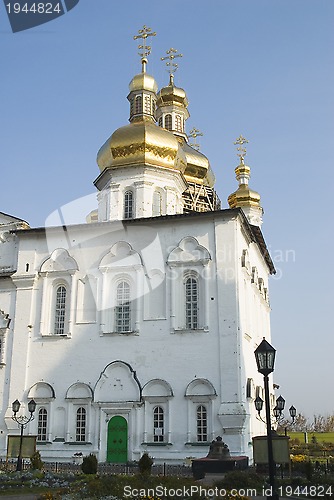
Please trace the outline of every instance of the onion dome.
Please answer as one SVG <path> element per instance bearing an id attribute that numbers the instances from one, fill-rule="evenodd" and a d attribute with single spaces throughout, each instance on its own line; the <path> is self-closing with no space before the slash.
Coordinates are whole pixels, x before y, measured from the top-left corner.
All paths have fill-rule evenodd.
<path id="1" fill-rule="evenodd" d="M 260 201 L 260 195 L 255 191 L 249 188 L 248 183 L 250 176 L 250 167 L 244 164 L 244 160 L 245 159 L 241 158 L 241 163 L 235 168 L 236 177 L 239 183 L 238 189 L 228 197 L 228 201 L 230 208 L 243 207 L 257 207 L 261 208 Z"/>
<path id="2" fill-rule="evenodd" d="M 129 88 L 130 92 L 135 91 L 142 90 L 146 90 L 152 92 L 156 94 L 157 90 L 158 90 L 158 86 L 154 78 L 150 75 L 145 72 L 144 74 L 143 72 L 134 76 L 129 85 Z"/>
<path id="3" fill-rule="evenodd" d="M 146 165 L 155 166 L 179 170 L 180 172 L 184 173 L 186 166 L 186 157 L 176 137 L 170 132 L 163 129 L 152 122 L 145 120 L 133 122 L 116 130 L 102 147 L 98 153 L 97 162 L 101 172 L 107 168 L 124 167 L 138 165 Z"/>
<path id="4" fill-rule="evenodd" d="M 182 107 L 187 108 L 189 103 L 184 89 L 175 86 L 174 83 L 173 75 L 170 75 L 170 82 L 168 86 L 164 87 L 160 90 L 158 94 L 157 105 L 158 107 L 163 106 L 173 105 Z"/>
<path id="5" fill-rule="evenodd" d="M 215 182 L 215 177 L 210 165 L 208 158 L 203 154 L 194 148 L 190 146 L 187 142 L 182 143 L 182 148 L 185 153 L 186 157 L 187 165 L 185 172 L 185 177 L 188 182 L 192 182 L 198 184 L 203 184 L 207 186 L 213 187 Z"/>

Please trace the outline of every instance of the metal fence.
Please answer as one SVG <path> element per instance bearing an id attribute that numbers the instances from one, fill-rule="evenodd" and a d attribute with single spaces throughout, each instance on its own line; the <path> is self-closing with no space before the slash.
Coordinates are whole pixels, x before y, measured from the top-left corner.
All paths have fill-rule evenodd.
<path id="1" fill-rule="evenodd" d="M 165 476 L 192 477 L 192 472 L 191 467 L 183 465 L 176 465 L 165 463 L 160 464 L 156 464 L 152 466 L 151 474 L 155 476 Z M 139 471 L 138 465 L 130 463 L 121 464 L 103 463 L 98 463 L 98 474 L 103 475 L 121 474 L 128 475 L 137 474 Z M 44 462 L 43 470 L 46 472 L 61 473 L 67 473 L 69 472 L 77 474 L 81 473 L 81 465 L 76 463 L 54 462 Z M 16 471 L 16 460 L 9 460 L 7 461 L 0 459 L 0 470 L 12 471 Z M 30 470 L 30 460 L 23 460 L 23 464 L 22 470 Z"/>

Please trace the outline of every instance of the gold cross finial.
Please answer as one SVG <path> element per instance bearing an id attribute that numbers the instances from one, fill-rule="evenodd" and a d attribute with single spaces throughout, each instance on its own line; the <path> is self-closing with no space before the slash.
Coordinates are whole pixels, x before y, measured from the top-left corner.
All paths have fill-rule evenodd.
<path id="1" fill-rule="evenodd" d="M 149 28 L 145 25 L 144 24 L 143 29 L 139 30 L 138 31 L 139 34 L 134 36 L 133 39 L 135 40 L 140 39 L 144 40 L 142 44 L 138 45 L 138 49 L 142 52 L 138 52 L 138 55 L 141 55 L 142 69 L 143 74 L 146 70 L 147 58 L 150 55 L 151 51 L 151 46 L 146 45 L 146 41 L 149 36 L 156 36 L 156 32 L 152 32 L 151 28 Z"/>
<path id="2" fill-rule="evenodd" d="M 237 156 L 239 156 L 241 162 L 243 162 L 244 159 L 247 153 L 246 146 L 244 145 L 249 143 L 250 142 L 241 135 L 235 140 L 234 145 L 238 145 L 237 150 L 238 151 Z"/>
<path id="3" fill-rule="evenodd" d="M 170 81 L 171 85 L 173 83 L 174 75 L 175 72 L 178 68 L 178 64 L 174 62 L 174 59 L 178 57 L 183 57 L 183 54 L 177 54 L 178 50 L 173 48 L 170 48 L 170 49 L 166 51 L 167 56 L 163 57 L 161 57 L 161 61 L 166 61 L 167 70 L 170 74 Z"/>
<path id="4" fill-rule="evenodd" d="M 194 127 L 193 127 L 189 133 L 188 136 L 193 138 L 194 139 L 199 136 L 203 136 L 203 133 L 198 129 Z M 198 150 L 200 149 L 200 145 L 196 143 L 190 143 L 188 144 L 194 148 L 194 149 Z"/>

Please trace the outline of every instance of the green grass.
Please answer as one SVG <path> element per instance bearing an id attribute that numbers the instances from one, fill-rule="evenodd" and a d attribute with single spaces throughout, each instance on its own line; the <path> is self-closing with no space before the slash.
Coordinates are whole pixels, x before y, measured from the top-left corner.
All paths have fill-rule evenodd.
<path id="1" fill-rule="evenodd" d="M 308 442 L 310 445 L 312 442 L 312 438 L 315 437 L 318 444 L 319 443 L 334 443 L 334 432 L 307 432 Z M 305 434 L 302 432 L 288 432 L 288 434 L 291 440 L 295 439 L 299 440 L 301 444 L 306 442 L 305 441 Z"/>

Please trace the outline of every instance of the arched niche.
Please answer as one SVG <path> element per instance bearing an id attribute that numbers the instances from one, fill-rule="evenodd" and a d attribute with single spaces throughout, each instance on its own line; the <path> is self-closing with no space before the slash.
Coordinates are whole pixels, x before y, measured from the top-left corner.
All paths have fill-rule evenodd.
<path id="1" fill-rule="evenodd" d="M 138 379 L 134 370 L 128 363 L 118 360 L 107 365 L 101 374 L 96 384 L 94 391 L 94 401 L 102 403 L 127 402 L 140 402 L 142 398 L 142 389 Z"/>
<path id="2" fill-rule="evenodd" d="M 101 260 L 99 265 L 99 269 L 106 272 L 109 268 L 122 267 L 132 267 L 141 266 L 142 262 L 139 254 L 133 249 L 129 243 L 123 241 L 119 241 L 113 245 L 109 251 Z"/>
<path id="3" fill-rule="evenodd" d="M 198 378 L 190 382 L 186 388 L 185 397 L 192 399 L 204 398 L 205 399 L 211 399 L 216 398 L 217 394 L 215 389 L 211 382 L 206 379 Z"/>
<path id="4" fill-rule="evenodd" d="M 41 264 L 40 272 L 68 272 L 78 270 L 78 266 L 74 258 L 71 257 L 66 249 L 58 248 L 53 251 L 49 258 L 48 258 Z"/>
<path id="5" fill-rule="evenodd" d="M 144 385 L 142 394 L 144 400 L 165 400 L 173 397 L 173 392 L 171 387 L 169 383 L 164 380 L 160 379 L 153 379 L 148 382 Z"/>
<path id="6" fill-rule="evenodd" d="M 31 387 L 28 393 L 28 399 L 33 399 L 37 402 L 42 400 L 43 401 L 49 401 L 53 399 L 55 399 L 55 392 L 52 386 L 49 384 L 45 382 L 38 382 Z"/>
<path id="7" fill-rule="evenodd" d="M 92 400 L 93 398 L 93 391 L 90 386 L 84 383 L 77 382 L 77 383 L 72 384 L 67 390 L 65 398 L 69 400 L 79 399 L 81 400 L 85 399 L 88 400 Z"/>
<path id="8" fill-rule="evenodd" d="M 211 256 L 208 250 L 204 246 L 200 245 L 196 238 L 191 236 L 187 236 L 181 240 L 178 246 L 172 250 L 168 257 L 168 264 L 171 266 L 190 265 L 207 265 L 210 260 L 211 260 Z"/>

